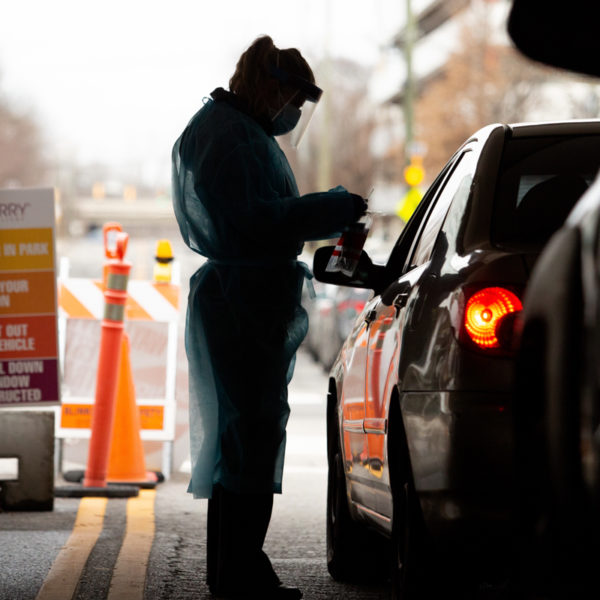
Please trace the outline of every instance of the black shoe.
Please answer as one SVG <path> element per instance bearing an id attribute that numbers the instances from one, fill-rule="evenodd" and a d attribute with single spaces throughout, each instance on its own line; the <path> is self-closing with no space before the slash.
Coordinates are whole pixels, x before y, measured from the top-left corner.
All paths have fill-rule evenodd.
<path id="1" fill-rule="evenodd" d="M 300 589 L 293 587 L 289 587 L 282 584 L 274 588 L 261 592 L 258 597 L 271 600 L 297 600 L 301 599 L 303 595 Z"/>
<path id="2" fill-rule="evenodd" d="M 244 591 L 237 591 L 217 590 L 211 587 L 210 592 L 220 600 L 300 600 L 303 596 L 302 592 L 298 588 L 288 587 L 284 585 Z"/>

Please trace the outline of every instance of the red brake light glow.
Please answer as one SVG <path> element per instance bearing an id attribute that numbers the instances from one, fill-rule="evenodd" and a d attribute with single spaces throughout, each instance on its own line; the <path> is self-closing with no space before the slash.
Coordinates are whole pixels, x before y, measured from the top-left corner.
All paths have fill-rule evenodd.
<path id="1" fill-rule="evenodd" d="M 498 324 L 505 315 L 522 310 L 522 303 L 514 293 L 504 288 L 498 287 L 489 287 L 478 291 L 471 296 L 466 305 L 464 321 L 465 329 L 472 340 L 479 346 L 483 348 L 497 348 L 501 346 L 496 333 Z"/>

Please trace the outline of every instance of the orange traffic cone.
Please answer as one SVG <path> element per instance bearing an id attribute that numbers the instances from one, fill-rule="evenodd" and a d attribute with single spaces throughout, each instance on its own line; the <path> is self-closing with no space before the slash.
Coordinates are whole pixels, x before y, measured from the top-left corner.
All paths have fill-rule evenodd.
<path id="1" fill-rule="evenodd" d="M 140 435 L 140 417 L 136 402 L 134 385 L 131 366 L 128 335 L 124 331 L 122 340 L 117 389 L 116 403 L 107 477 L 107 482 L 118 483 L 156 483 L 157 477 L 155 473 L 146 471 L 143 446 Z"/>

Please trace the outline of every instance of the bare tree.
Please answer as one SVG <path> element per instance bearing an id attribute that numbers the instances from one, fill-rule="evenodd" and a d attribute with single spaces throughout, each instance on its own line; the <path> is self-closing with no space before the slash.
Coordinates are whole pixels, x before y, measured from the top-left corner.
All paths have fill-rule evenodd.
<path id="1" fill-rule="evenodd" d="M 4 96 L 0 93 L 0 187 L 8 187 L 38 185 L 44 181 L 47 166 L 43 150 L 41 130 L 36 121 L 30 114 L 16 110 Z"/>
<path id="2" fill-rule="evenodd" d="M 579 119 L 596 118 L 600 115 L 600 89 L 595 79 L 587 77 L 574 75 L 569 75 L 574 81 L 573 89 L 569 96 L 571 114 L 571 118 Z"/>
<path id="3" fill-rule="evenodd" d="M 512 122 L 526 120 L 528 114 L 539 105 L 541 98 L 541 84 L 551 78 L 551 70 L 538 65 L 522 57 L 512 48 L 507 45 L 493 41 L 493 32 L 484 12 L 478 12 L 463 30 L 459 47 L 449 58 L 445 66 L 425 89 L 417 104 L 417 137 L 426 144 L 425 168 L 430 174 L 437 173 L 451 155 L 467 137 L 482 126 L 496 122 Z"/>

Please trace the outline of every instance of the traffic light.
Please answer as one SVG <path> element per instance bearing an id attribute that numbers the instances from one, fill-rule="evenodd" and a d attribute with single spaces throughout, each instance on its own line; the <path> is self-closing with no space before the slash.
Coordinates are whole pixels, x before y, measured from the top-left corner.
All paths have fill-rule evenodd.
<path id="1" fill-rule="evenodd" d="M 424 169 L 422 163 L 422 157 L 418 156 L 412 156 L 409 165 L 405 167 L 404 172 L 404 177 L 407 184 L 411 187 L 415 187 L 422 183 L 425 174 Z"/>

